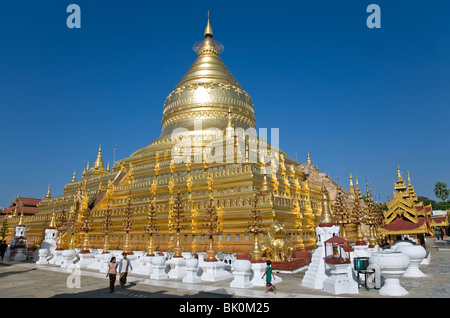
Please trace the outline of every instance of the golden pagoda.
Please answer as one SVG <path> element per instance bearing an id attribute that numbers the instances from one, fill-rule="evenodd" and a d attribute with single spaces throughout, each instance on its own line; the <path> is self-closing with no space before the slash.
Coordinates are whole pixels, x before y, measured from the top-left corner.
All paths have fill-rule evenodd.
<path id="1" fill-rule="evenodd" d="M 136 151 L 128 157 L 115 162 L 111 170 L 104 168 L 100 146 L 94 165 L 86 169 L 78 180 L 74 174 L 60 196 L 48 195 L 40 201 L 38 214 L 27 218 L 28 238 L 40 238 L 52 219 L 53 210 L 58 214 L 70 207 L 70 221 L 63 232 L 62 245 L 66 248 L 76 246 L 102 249 L 105 245 L 112 250 L 124 250 L 132 246 L 134 250 L 171 251 L 182 244 L 183 252 L 205 252 L 209 247 L 208 236 L 204 234 L 202 223 L 212 198 L 220 223 L 213 247 L 219 253 L 249 253 L 254 248 L 254 240 L 247 230 L 250 212 L 257 203 L 262 227 L 268 231 L 275 221 L 285 229 L 286 237 L 296 250 L 313 249 L 316 242 L 315 229 L 321 218 L 323 206 L 328 209 L 337 192 L 338 185 L 312 164 L 309 154 L 307 162 L 301 163 L 291 158 L 261 137 L 243 133 L 256 128 L 256 119 L 252 100 L 239 84 L 220 58 L 221 46 L 214 39 L 209 17 L 203 40 L 195 47 L 198 55 L 189 69 L 166 99 L 163 107 L 161 135 L 146 146 Z M 183 207 L 185 216 L 175 228 L 171 220 L 175 203 Z M 87 231 L 80 230 L 85 212 L 93 219 Z M 127 215 L 134 227 L 124 229 L 122 222 Z M 153 212 L 152 229 L 158 228 L 149 232 L 148 219 L 149 210 Z M 323 185 L 330 195 L 323 198 Z M 108 221 L 108 230 L 104 230 L 106 217 Z M 225 150 L 220 154 L 221 145 Z M 216 151 L 208 153 L 213 147 Z"/>

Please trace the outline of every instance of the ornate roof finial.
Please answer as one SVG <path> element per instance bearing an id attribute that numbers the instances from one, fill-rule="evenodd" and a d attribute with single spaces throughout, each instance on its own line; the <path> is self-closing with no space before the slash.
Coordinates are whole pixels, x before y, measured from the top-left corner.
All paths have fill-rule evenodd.
<path id="1" fill-rule="evenodd" d="M 45 197 L 46 199 L 50 199 L 51 197 L 51 188 L 49 183 L 48 190 L 48 191 Z"/>
<path id="2" fill-rule="evenodd" d="M 402 191 L 406 190 L 406 186 L 403 180 L 400 170 L 399 165 L 397 169 L 398 171 L 398 179 L 395 185 L 394 189 L 398 191 Z"/>
<path id="3" fill-rule="evenodd" d="M 101 153 L 101 145 L 99 145 L 98 155 L 97 156 L 96 160 L 94 164 L 94 169 L 104 169 Z"/>
<path id="4" fill-rule="evenodd" d="M 76 173 L 74 169 L 73 176 L 71 182 L 76 182 Z"/>
<path id="5" fill-rule="evenodd" d="M 398 172 L 398 182 L 403 181 L 400 170 L 399 165 L 398 166 L 398 170 L 397 168 Z"/>
<path id="6" fill-rule="evenodd" d="M 209 17 L 209 10 L 208 12 L 208 18 L 207 25 L 205 29 L 204 36 L 206 37 L 208 36 L 213 37 L 213 32 L 210 24 Z"/>
<path id="7" fill-rule="evenodd" d="M 310 165 L 311 164 L 311 160 L 309 152 L 308 152 L 307 157 L 307 161 Z"/>

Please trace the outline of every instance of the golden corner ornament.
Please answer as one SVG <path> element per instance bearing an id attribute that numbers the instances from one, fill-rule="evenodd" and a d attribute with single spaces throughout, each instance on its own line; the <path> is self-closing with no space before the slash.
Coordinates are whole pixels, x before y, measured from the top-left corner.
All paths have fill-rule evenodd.
<path id="1" fill-rule="evenodd" d="M 52 197 L 50 187 L 38 205 L 38 212 L 25 218 L 28 229 L 27 241 L 41 246 L 46 228 L 56 228 L 61 232 L 57 242 L 60 249 L 91 248 L 107 250 L 148 251 L 149 255 L 163 251 L 174 252 L 178 256 L 183 252 L 208 252 L 208 258 L 213 252 L 247 254 L 259 261 L 261 257 L 276 260 L 285 260 L 294 257 L 295 251 L 312 250 L 316 245 L 315 229 L 321 221 L 324 206 L 327 218 L 333 213 L 343 229 L 344 236 L 352 243 L 361 238 L 363 218 L 350 216 L 358 209 L 367 207 L 359 193 L 359 184 L 355 190 L 350 175 L 350 191 L 345 190 L 318 169 L 312 162 L 309 153 L 305 164 L 292 159 L 276 146 L 277 142 L 267 142 L 265 136 L 255 135 L 256 119 L 252 100 L 239 84 L 220 58 L 221 44 L 213 40 L 213 31 L 208 18 L 204 39 L 194 47 L 199 56 L 164 102 L 161 135 L 145 147 L 136 151 L 129 157 L 115 162 L 112 168 L 104 168 L 100 146 L 93 167 L 86 166 L 79 181 L 74 173 L 71 182 L 67 183 L 61 196 Z M 365 231 L 367 237 L 378 236 L 379 223 L 367 222 L 371 229 Z M 218 222 L 204 223 L 210 209 L 215 209 Z M 12 227 L 20 221 L 16 214 L 4 227 Z M 62 213 L 68 213 L 63 221 L 55 222 Z M 4 238 L 12 238 L 11 231 L 4 230 Z M 183 218 L 175 217 L 182 212 Z"/>

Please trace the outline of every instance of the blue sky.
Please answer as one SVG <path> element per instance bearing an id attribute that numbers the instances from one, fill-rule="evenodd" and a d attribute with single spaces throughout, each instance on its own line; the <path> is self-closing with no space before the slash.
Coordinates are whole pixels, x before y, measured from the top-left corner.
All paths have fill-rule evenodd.
<path id="1" fill-rule="evenodd" d="M 382 1 L 376 0 L 320 1 L 100 1 L 70 0 L 16 1 L 4 0 L 0 8 L 0 206 L 7 208 L 16 195 L 43 197 L 50 182 L 53 195 L 60 195 L 65 184 L 70 182 L 74 169 L 79 179 L 87 161 L 93 164 L 100 143 L 105 164 L 113 161 L 114 146 L 117 145 L 116 160 L 127 157 L 159 136 L 164 101 L 195 59 L 192 44 L 202 39 L 209 9 L 215 39 L 226 46 L 221 58 L 241 85 L 254 100 L 258 128 L 280 128 L 280 147 L 292 157 L 305 162 L 308 151 L 320 170 L 347 187 L 349 174 L 358 175 L 361 186 L 368 178 L 376 194 L 380 190 L 383 202 L 392 192 L 399 164 L 405 178 L 408 169 L 417 193 L 434 199 L 433 188 L 437 181 L 450 183 L 449 119 L 450 115 L 450 1 Z M 66 27 L 67 5 L 77 3 L 81 9 L 81 29 L 70 29 Z M 373 2 L 381 7 L 381 29 L 368 29 L 366 7 Z"/>

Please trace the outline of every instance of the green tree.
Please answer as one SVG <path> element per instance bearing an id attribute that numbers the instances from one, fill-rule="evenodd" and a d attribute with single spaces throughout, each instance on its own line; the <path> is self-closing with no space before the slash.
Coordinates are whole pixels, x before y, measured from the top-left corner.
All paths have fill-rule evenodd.
<path id="1" fill-rule="evenodd" d="M 437 182 L 435 185 L 434 192 L 436 197 L 442 200 L 443 203 L 445 203 L 445 200 L 449 197 L 450 193 L 450 190 L 448 189 L 447 188 L 447 184 L 443 182 Z"/>

